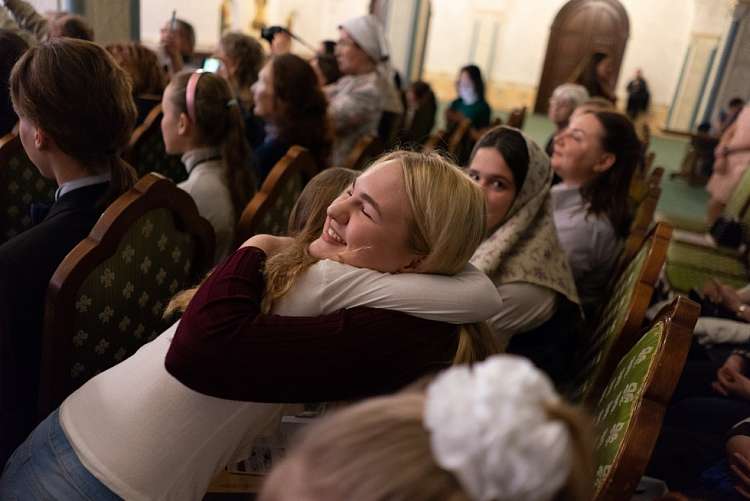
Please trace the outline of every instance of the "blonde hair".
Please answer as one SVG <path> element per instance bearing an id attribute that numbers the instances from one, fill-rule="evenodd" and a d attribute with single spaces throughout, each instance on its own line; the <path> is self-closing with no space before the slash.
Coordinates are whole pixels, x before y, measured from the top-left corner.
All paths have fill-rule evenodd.
<path id="1" fill-rule="evenodd" d="M 423 153 L 399 151 L 384 155 L 374 162 L 370 168 L 389 161 L 398 161 L 402 168 L 406 191 L 411 211 L 407 219 L 410 227 L 408 246 L 415 252 L 423 256 L 422 273 L 454 274 L 462 270 L 483 238 L 485 225 L 485 198 L 482 192 L 459 168 L 435 153 Z M 281 251 L 267 259 L 265 268 L 266 288 L 260 310 L 268 314 L 274 302 L 286 294 L 300 275 L 318 260 L 309 254 L 308 247 L 322 232 L 328 205 L 342 192 L 337 187 L 332 190 L 322 177 L 346 176 L 347 170 L 343 169 L 335 175 L 320 173 L 304 190 L 290 217 L 290 233 L 296 229 L 293 242 Z M 494 337 L 484 323 L 461 326 L 457 351 L 453 363 L 468 363 L 481 360 L 499 351 Z M 185 309 L 197 289 L 192 289 L 178 294 L 169 304 L 166 315 Z M 304 226 L 298 212 L 309 211 Z"/>
<path id="2" fill-rule="evenodd" d="M 412 251 L 424 257 L 421 266 L 421 273 L 455 274 L 462 270 L 483 238 L 485 219 L 485 199 L 481 191 L 459 168 L 435 153 L 423 153 L 404 151 L 398 151 L 379 157 L 367 170 L 389 161 L 399 161 L 403 172 L 405 188 L 411 212 L 407 217 L 409 228 L 409 238 L 407 245 Z M 316 261 L 307 251 L 307 246 L 321 233 L 307 234 L 303 233 L 292 245 L 269 260 L 266 266 L 266 292 L 263 302 L 266 308 L 270 309 L 271 305 L 289 291 L 297 277 Z"/>
<path id="3" fill-rule="evenodd" d="M 430 501 L 436 499 L 455 501 L 470 501 L 470 497 L 453 474 L 439 467 L 432 454 L 429 433 L 422 423 L 426 397 L 412 388 L 395 395 L 371 399 L 343 410 L 310 425 L 284 462 L 270 476 L 259 496 L 260 501 L 279 499 L 278 491 L 288 485 L 291 477 L 286 475 L 284 470 L 294 466 L 294 484 L 303 486 L 306 494 L 314 500 L 332 500 L 355 499 L 359 501 L 382 501 L 396 499 L 407 499 L 411 501 Z M 582 412 L 564 403 L 558 403 L 547 408 L 549 420 L 559 421 L 567 427 L 571 435 L 573 464 L 568 480 L 555 497 L 557 501 L 573 501 L 591 499 L 593 476 L 591 429 L 589 422 Z"/>
<path id="4" fill-rule="evenodd" d="M 360 172 L 355 170 L 338 167 L 334 167 L 322 171 L 311 179 L 300 194 L 291 211 L 289 217 L 287 232 L 289 236 L 295 236 L 310 226 L 319 227 L 316 236 L 320 234 L 324 223 L 328 206 L 356 179 Z"/>
<path id="5" fill-rule="evenodd" d="M 409 239 L 408 244 L 413 251 L 423 256 L 422 272 L 452 275 L 462 270 L 484 237 L 486 213 L 484 196 L 481 190 L 460 168 L 434 152 L 426 153 L 398 151 L 381 156 L 373 165 L 394 160 L 401 162 L 407 196 L 411 210 Z"/>

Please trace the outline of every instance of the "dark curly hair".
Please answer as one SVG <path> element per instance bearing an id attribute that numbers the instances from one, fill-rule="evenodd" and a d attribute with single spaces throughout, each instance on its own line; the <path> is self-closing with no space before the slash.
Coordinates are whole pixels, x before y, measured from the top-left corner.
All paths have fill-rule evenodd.
<path id="1" fill-rule="evenodd" d="M 327 117 L 327 101 L 319 85 L 314 71 L 308 62 L 293 54 L 275 55 L 269 62 L 272 77 L 274 100 L 274 112 L 271 120 L 278 129 L 279 138 L 291 145 L 299 145 L 309 149 L 321 169 L 327 167 L 332 141 L 332 130 Z"/>

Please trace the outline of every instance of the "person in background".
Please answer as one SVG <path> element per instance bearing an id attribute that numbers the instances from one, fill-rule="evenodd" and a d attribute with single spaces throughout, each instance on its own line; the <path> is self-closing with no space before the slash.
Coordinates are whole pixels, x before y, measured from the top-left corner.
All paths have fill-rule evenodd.
<path id="1" fill-rule="evenodd" d="M 435 125 L 435 118 L 437 110 L 437 100 L 433 91 L 429 84 L 420 80 L 412 83 L 407 90 L 406 95 L 407 104 L 404 125 L 403 129 L 400 136 L 400 141 L 405 144 L 422 145 L 429 136 Z"/>
<path id="2" fill-rule="evenodd" d="M 18 118 L 13 108 L 8 83 L 13 66 L 28 48 L 28 45 L 24 39 L 12 31 L 4 29 L 0 29 L 0 138 L 11 132 L 18 122 Z"/>
<path id="3" fill-rule="evenodd" d="M 259 497 L 259 501 L 342 501 L 346 500 L 377 501 L 400 499 L 415 501 L 449 500 L 454 501 L 513 500 L 538 501 L 577 501 L 591 499 L 593 487 L 593 428 L 583 412 L 565 403 L 556 392 L 551 382 L 529 362 L 519 357 L 499 355 L 471 366 L 453 367 L 438 375 L 433 381 L 412 387 L 393 395 L 370 399 L 321 418 L 302 431 L 301 439 L 267 478 Z"/>
<path id="4" fill-rule="evenodd" d="M 335 55 L 329 54 L 318 54 L 310 60 L 310 63 L 317 76 L 320 87 L 325 88 L 337 82 L 342 75 Z"/>
<path id="5" fill-rule="evenodd" d="M 10 453 L 36 425 L 36 418 L 45 296 L 51 277 L 63 259 L 90 231 L 108 205 L 133 185 L 135 178 L 133 169 L 120 159 L 120 153 L 128 144 L 136 117 L 129 77 L 102 47 L 90 42 L 62 37 L 43 42 L 29 49 L 16 64 L 10 78 L 10 93 L 20 120 L 19 135 L 25 151 L 42 176 L 55 180 L 59 186 L 52 206 L 32 206 L 32 227 L 0 245 L 0 427 L 0 463 L 4 463 Z"/>
<path id="6" fill-rule="evenodd" d="M 47 16 L 39 14 L 31 4 L 24 0 L 4 0 L 4 8 L 7 12 L 2 21 L 1 28 L 12 28 L 20 31 L 19 35 L 23 37 L 29 45 L 55 37 L 64 37 L 80 39 L 90 41 L 94 41 L 94 34 L 93 30 L 83 17 L 65 12 L 57 12 Z M 7 17 L 7 13 L 11 14 L 13 18 L 12 24 Z"/>
<path id="7" fill-rule="evenodd" d="M 162 65 L 170 77 L 184 69 L 191 70 L 197 69 L 201 67 L 201 62 L 196 59 L 195 54 L 196 36 L 194 28 L 190 23 L 182 19 L 175 18 L 166 22 L 160 31 L 160 41 L 159 54 Z"/>
<path id="8" fill-rule="evenodd" d="M 105 47 L 115 60 L 130 76 L 132 81 L 132 88 L 134 100 L 138 110 L 138 115 L 136 126 L 142 124 L 148 114 L 155 106 L 159 104 L 166 84 L 166 76 L 160 66 L 156 53 L 141 44 L 134 42 L 126 43 L 110 44 Z"/>
<path id="9" fill-rule="evenodd" d="M 745 105 L 733 123 L 724 131 L 719 142 L 714 151 L 714 169 L 706 187 L 711 197 L 708 203 L 707 214 L 707 220 L 710 225 L 720 216 L 728 200 L 750 163 L 750 105 Z"/>
<path id="10" fill-rule="evenodd" d="M 253 113 L 253 97 L 252 86 L 257 82 L 259 73 L 265 62 L 266 57 L 262 47 L 257 39 L 239 32 L 230 32 L 223 35 L 213 56 L 221 61 L 217 74 L 229 83 L 235 97 L 238 101 L 245 125 L 245 133 L 251 147 L 255 148 L 262 144 L 265 137 L 265 124 L 262 119 Z"/>
<path id="11" fill-rule="evenodd" d="M 553 152 L 555 136 L 567 127 L 570 118 L 577 107 L 581 105 L 589 99 L 588 91 L 582 85 L 566 83 L 556 87 L 549 100 L 548 117 L 555 125 L 556 129 L 550 137 L 545 147 L 545 151 L 550 158 Z"/>
<path id="12" fill-rule="evenodd" d="M 637 69 L 634 78 L 628 83 L 626 88 L 628 95 L 626 110 L 631 120 L 635 121 L 641 113 L 647 112 L 650 102 L 650 94 L 647 82 L 643 77 L 641 70 Z"/>
<path id="13" fill-rule="evenodd" d="M 329 114 L 334 128 L 335 138 L 332 160 L 334 165 L 341 166 L 356 143 L 365 135 L 377 136 L 380 122 L 384 112 L 398 114 L 402 113 L 403 109 L 399 94 L 393 84 L 392 71 L 388 63 L 389 52 L 382 25 L 374 16 L 368 15 L 350 19 L 342 23 L 339 28 L 340 37 L 336 47 L 336 58 L 343 76 L 333 85 L 327 87 L 326 91 L 329 102 Z"/>
<path id="14" fill-rule="evenodd" d="M 615 112 L 600 111 L 584 113 L 571 119 L 568 128 L 556 137 L 551 166 L 563 180 L 551 189 L 554 220 L 560 242 L 572 269 L 579 297 L 586 313 L 589 318 L 603 298 L 624 238 L 629 230 L 630 220 L 627 198 L 631 179 L 640 159 L 641 144 L 631 122 L 626 116 Z"/>
<path id="15" fill-rule="evenodd" d="M 446 123 L 449 130 L 455 127 L 461 119 L 466 118 L 470 120 L 472 129 L 480 130 L 490 126 L 491 109 L 485 98 L 485 85 L 480 69 L 475 65 L 469 65 L 461 68 L 456 84 L 458 97 L 451 103 L 445 114 Z"/>
<path id="16" fill-rule="evenodd" d="M 745 105 L 745 101 L 739 97 L 733 97 L 728 103 L 727 109 L 720 109 L 718 116 L 716 130 L 716 134 L 719 138 L 735 121 Z"/>
<path id="17" fill-rule="evenodd" d="M 332 136 L 326 111 L 327 102 L 311 66 L 304 60 L 294 54 L 282 54 L 271 58 L 261 71 L 259 80 L 253 85 L 254 99 L 254 113 L 267 123 L 266 139 L 254 151 L 259 180 L 262 183 L 276 163 L 283 157 L 291 146 L 298 145 L 308 149 L 321 170 L 328 167 Z"/>
<path id="18" fill-rule="evenodd" d="M 177 186 L 189 193 L 196 203 L 199 213 L 211 223 L 216 236 L 215 263 L 227 256 L 234 246 L 234 231 L 238 218 L 255 191 L 256 183 L 250 165 L 250 149 L 245 138 L 243 124 L 238 105 L 226 81 L 213 73 L 184 71 L 174 76 L 164 93 L 162 101 L 163 116 L 161 128 L 167 154 L 182 154 L 182 161 L 188 173 L 188 178 Z"/>
<path id="19" fill-rule="evenodd" d="M 608 54 L 601 52 L 595 52 L 586 60 L 581 65 L 574 74 L 573 82 L 581 85 L 585 87 L 590 97 L 601 97 L 613 103 L 617 100 L 614 94 L 615 76 L 612 58 Z"/>

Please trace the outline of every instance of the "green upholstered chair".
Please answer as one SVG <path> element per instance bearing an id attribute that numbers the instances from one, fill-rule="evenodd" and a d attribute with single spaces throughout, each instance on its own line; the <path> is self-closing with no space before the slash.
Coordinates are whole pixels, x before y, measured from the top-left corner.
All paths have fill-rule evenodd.
<path id="1" fill-rule="evenodd" d="M 88 237 L 76 246 L 61 263 L 52 278 L 47 292 L 43 334 L 39 408 L 40 416 L 45 416 L 69 394 L 91 377 L 130 356 L 142 345 L 162 332 L 172 322 L 162 317 L 165 307 L 175 293 L 198 283 L 213 262 L 214 238 L 212 226 L 199 215 L 192 198 L 164 177 L 152 173 L 147 175 L 106 209 Z"/>
<path id="2" fill-rule="evenodd" d="M 187 179 L 187 171 L 182 163 L 179 155 L 167 155 L 160 125 L 163 114 L 159 103 L 149 113 L 142 124 L 134 130 L 127 148 L 122 157 L 133 166 L 137 173 L 139 178 L 150 172 L 156 172 L 177 183 Z"/>
<path id="3" fill-rule="evenodd" d="M 671 398 L 680 376 L 690 347 L 692 332 L 700 310 L 698 305 L 683 297 L 679 297 L 663 311 L 629 351 L 622 356 L 603 390 L 597 397 L 593 412 L 597 434 L 595 438 L 595 501 L 630 499 L 647 465 L 660 430 L 666 407 Z"/>
<path id="4" fill-rule="evenodd" d="M 29 159 L 24 150 L 20 138 L 15 134 L 11 133 L 0 139 L 0 245 L 6 241 L 31 227 L 30 207 L 32 203 L 42 203 L 51 204 L 54 200 L 54 194 L 57 186 L 54 180 L 44 178 Z"/>
<path id="5" fill-rule="evenodd" d="M 359 139 L 347 157 L 344 167 L 361 171 L 368 167 L 370 163 L 385 151 L 382 140 L 375 136 L 371 135 L 365 135 Z"/>
<path id="6" fill-rule="evenodd" d="M 243 211 L 237 227 L 237 243 L 240 244 L 255 234 L 286 235 L 289 215 L 297 199 L 307 183 L 318 171 L 315 161 L 306 148 L 298 146 L 292 146 L 285 155 L 272 169 L 260 189 L 253 197 Z"/>
<path id="7" fill-rule="evenodd" d="M 568 396 L 572 401 L 590 403 L 592 397 L 600 391 L 620 357 L 631 348 L 636 339 L 662 268 L 672 228 L 661 222 L 650 232 L 638 253 L 618 277 L 609 293 L 610 298 L 600 311 L 598 318 L 592 325 L 590 332 L 579 339 L 579 349 L 577 355 L 577 367 L 580 367 L 574 379 Z"/>

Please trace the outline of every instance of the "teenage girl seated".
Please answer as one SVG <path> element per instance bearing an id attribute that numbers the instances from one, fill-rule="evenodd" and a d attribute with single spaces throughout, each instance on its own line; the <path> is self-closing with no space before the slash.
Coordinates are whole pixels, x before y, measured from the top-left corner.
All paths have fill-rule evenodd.
<path id="1" fill-rule="evenodd" d="M 84 492 L 92 499 L 199 499 L 214 475 L 233 459 L 243 459 L 256 437 L 279 418 L 280 403 L 357 399 L 394 391 L 424 375 L 450 365 L 454 360 L 473 361 L 493 352 L 492 342 L 458 329 L 458 324 L 483 321 L 498 307 L 493 285 L 482 273 L 465 265 L 484 231 L 483 195 L 457 168 L 435 156 L 401 153 L 384 158 L 364 173 L 326 208 L 311 216 L 292 242 L 263 235 L 255 236 L 213 271 L 200 287 L 182 297 L 192 297 L 182 319 L 128 359 L 91 379 L 63 402 L 17 450 L 0 479 L 0 499 L 31 492 L 46 492 L 49 498 L 68 499 Z"/>
<path id="2" fill-rule="evenodd" d="M 239 217 L 255 190 L 255 182 L 250 165 L 250 150 L 244 135 L 244 127 L 238 104 L 225 80 L 212 73 L 198 71 L 180 73 L 174 76 L 164 93 L 162 101 L 163 115 L 161 126 L 167 154 L 182 154 L 182 160 L 188 172 L 188 179 L 177 185 L 190 194 L 196 203 L 199 213 L 211 223 L 216 236 L 215 261 L 219 261 L 228 255 L 234 243 L 234 230 Z"/>

